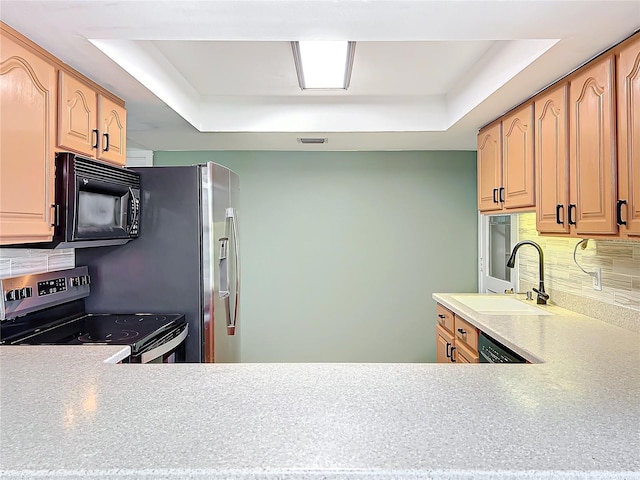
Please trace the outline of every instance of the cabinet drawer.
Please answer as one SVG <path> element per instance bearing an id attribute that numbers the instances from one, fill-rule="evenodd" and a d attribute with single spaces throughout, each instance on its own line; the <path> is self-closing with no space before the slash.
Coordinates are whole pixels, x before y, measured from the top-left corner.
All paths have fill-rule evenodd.
<path id="1" fill-rule="evenodd" d="M 472 364 L 475 363 L 479 363 L 479 356 L 477 352 L 467 348 L 463 343 L 459 342 L 456 345 L 454 358 L 457 363 L 468 363 Z"/>
<path id="2" fill-rule="evenodd" d="M 455 319 L 455 331 L 454 333 L 457 343 L 463 342 L 469 349 L 477 353 L 478 345 L 478 329 L 460 317 L 456 316 Z"/>
<path id="3" fill-rule="evenodd" d="M 454 329 L 454 314 L 450 311 L 441 305 L 437 303 L 436 315 L 437 313 L 437 320 L 438 324 L 448 331 L 448 332 L 453 333 Z"/>

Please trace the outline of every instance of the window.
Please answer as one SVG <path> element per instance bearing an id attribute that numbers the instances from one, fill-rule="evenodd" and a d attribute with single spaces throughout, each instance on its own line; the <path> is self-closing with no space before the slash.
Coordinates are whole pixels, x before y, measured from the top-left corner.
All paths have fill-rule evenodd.
<path id="1" fill-rule="evenodd" d="M 479 289 L 481 293 L 501 293 L 512 288 L 516 291 L 518 277 L 517 270 L 505 267 L 513 246 L 518 241 L 517 234 L 517 215 L 479 215 Z"/>

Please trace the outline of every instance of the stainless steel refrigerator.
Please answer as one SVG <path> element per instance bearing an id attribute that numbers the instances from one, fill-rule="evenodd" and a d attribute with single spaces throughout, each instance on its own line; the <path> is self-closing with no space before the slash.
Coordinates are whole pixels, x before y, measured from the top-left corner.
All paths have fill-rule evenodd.
<path id="1" fill-rule="evenodd" d="M 239 197 L 239 180 L 237 174 L 218 164 L 209 163 L 204 165 L 190 166 L 132 168 L 141 175 L 141 212 L 139 237 L 122 246 L 76 249 L 76 265 L 88 265 L 91 278 L 91 294 L 85 301 L 87 312 L 131 313 L 136 312 L 163 313 L 171 312 L 184 313 L 189 324 L 189 334 L 186 340 L 186 362 L 240 362 L 240 328 L 239 324 L 240 270 L 237 216 L 237 205 Z"/>

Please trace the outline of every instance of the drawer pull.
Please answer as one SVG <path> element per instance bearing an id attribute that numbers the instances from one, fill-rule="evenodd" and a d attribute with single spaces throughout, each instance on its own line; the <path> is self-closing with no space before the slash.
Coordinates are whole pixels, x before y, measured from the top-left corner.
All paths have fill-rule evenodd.
<path id="1" fill-rule="evenodd" d="M 464 329 L 460 328 L 458 328 L 457 331 L 462 335 L 466 335 L 467 333 Z"/>

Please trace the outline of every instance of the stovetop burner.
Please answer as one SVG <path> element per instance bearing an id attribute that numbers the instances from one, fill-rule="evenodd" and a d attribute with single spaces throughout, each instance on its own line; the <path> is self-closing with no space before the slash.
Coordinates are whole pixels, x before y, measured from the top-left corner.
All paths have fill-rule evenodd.
<path id="1" fill-rule="evenodd" d="M 128 343 L 133 341 L 140 336 L 139 332 L 131 330 L 121 330 L 119 331 L 115 330 L 113 331 L 91 332 L 79 336 L 77 340 L 82 343 L 113 343 L 117 344 L 123 342 Z"/>
<path id="2" fill-rule="evenodd" d="M 87 314 L 77 309 L 57 318 L 43 315 L 30 321 L 20 320 L 20 325 L 15 325 L 15 334 L 8 329 L 2 331 L 2 344 L 36 344 L 63 345 L 100 344 L 129 345 L 134 354 L 157 342 L 161 338 L 165 337 L 172 331 L 179 330 L 184 323 L 184 316 L 179 314 Z"/>
<path id="3" fill-rule="evenodd" d="M 137 314 L 136 314 L 134 315 L 112 315 L 114 323 L 119 324 L 125 324 L 129 325 L 134 324 L 139 324 L 146 321 L 148 322 L 153 321 L 159 321 L 161 322 L 167 319 L 166 315 Z"/>

